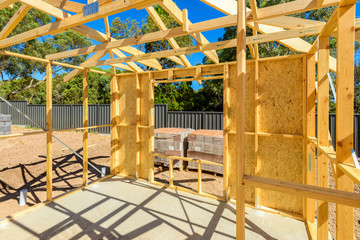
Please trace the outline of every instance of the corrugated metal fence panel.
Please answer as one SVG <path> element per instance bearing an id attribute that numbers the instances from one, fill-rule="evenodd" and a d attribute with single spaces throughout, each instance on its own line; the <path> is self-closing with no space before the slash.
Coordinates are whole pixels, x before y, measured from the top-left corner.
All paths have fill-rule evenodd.
<path id="1" fill-rule="evenodd" d="M 101 105 L 95 105 L 97 106 L 96 115 L 97 117 L 97 121 L 96 125 L 106 125 L 111 123 L 110 116 L 110 105 L 103 104 Z M 97 129 L 99 133 L 110 133 L 110 127 L 103 127 L 105 128 L 101 128 Z"/>
<path id="2" fill-rule="evenodd" d="M 203 113 L 201 112 L 184 112 L 170 111 L 168 112 L 167 121 L 167 127 L 180 128 L 186 128 L 199 129 L 203 128 Z"/>
<path id="3" fill-rule="evenodd" d="M 205 114 L 204 112 L 203 127 L 205 129 L 218 130 L 222 130 L 223 128 L 223 113 L 221 112 L 206 112 Z"/>
<path id="4" fill-rule="evenodd" d="M 223 114 L 220 112 L 190 112 L 168 111 L 168 106 L 165 104 L 155 104 L 155 128 L 172 127 L 179 128 L 210 129 L 219 130 L 223 129 Z M 62 129 L 82 127 L 82 105 L 53 105 L 53 123 L 54 129 Z M 25 101 L 12 101 L 10 102 L 44 128 L 46 127 L 46 105 L 30 105 Z M 110 124 L 110 104 L 101 104 L 99 105 L 89 105 L 89 126 Z M 4 102 L 0 101 L 0 113 L 5 114 L 12 115 L 12 120 L 13 124 L 22 125 L 29 125 L 32 127 L 37 127 L 23 116 Z M 354 114 L 354 148 L 358 156 L 360 156 L 360 114 Z M 334 148 L 336 148 L 336 133 L 335 129 L 336 125 L 336 114 L 329 114 L 329 128 Z M 90 130 L 102 133 L 110 133 L 110 127 L 95 129 Z"/>
<path id="5" fill-rule="evenodd" d="M 71 105 L 53 105 L 53 128 L 56 129 L 66 129 L 70 128 L 70 121 L 71 109 Z"/>
<path id="6" fill-rule="evenodd" d="M 6 114 L 8 115 L 12 115 L 12 122 L 17 122 L 17 124 L 22 125 L 26 125 L 27 121 L 28 121 L 23 115 L 19 113 L 13 108 L 7 105 L 6 103 L 1 101 L 0 104 L 0 113 Z M 12 101 L 11 103 L 21 111 L 25 113 L 26 113 L 27 107 L 27 102 L 23 101 Z"/>
<path id="7" fill-rule="evenodd" d="M 28 105 L 27 108 L 27 114 L 31 119 L 37 123 L 44 129 L 46 128 L 46 106 L 44 105 Z M 29 125 L 32 127 L 39 127 L 29 121 L 26 122 L 29 122 L 25 125 Z"/>
<path id="8" fill-rule="evenodd" d="M 168 106 L 167 104 L 157 104 L 154 106 L 155 110 L 155 128 L 163 128 L 167 126 L 167 122 Z"/>

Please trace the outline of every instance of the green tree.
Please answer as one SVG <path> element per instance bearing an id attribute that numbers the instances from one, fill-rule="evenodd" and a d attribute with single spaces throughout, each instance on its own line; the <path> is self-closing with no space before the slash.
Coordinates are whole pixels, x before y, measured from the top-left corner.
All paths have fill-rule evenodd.
<path id="1" fill-rule="evenodd" d="M 194 105 L 194 100 L 195 92 L 192 87 L 192 82 L 182 82 L 181 83 L 165 84 L 159 84 L 155 89 L 155 103 L 162 104 L 168 104 L 169 110 L 183 111 L 184 110 L 192 110 Z M 164 51 L 172 49 L 172 47 L 167 40 L 158 41 L 144 44 L 145 52 L 149 53 L 150 52 Z M 168 29 L 175 28 L 180 26 L 164 9 L 159 6 L 155 6 L 154 8 L 157 13 Z M 142 27 L 142 33 L 145 34 L 152 32 L 158 31 L 160 30 L 150 16 L 148 16 L 145 23 Z M 184 36 L 175 38 L 180 47 L 185 47 L 193 45 L 194 39 L 188 35 L 189 36 Z M 178 65 L 166 58 L 158 59 L 163 68 L 174 68 Z"/>
<path id="2" fill-rule="evenodd" d="M 196 105 L 196 110 L 218 111 L 222 111 L 222 81 L 204 81 L 201 88 L 198 92 L 196 98 L 198 99 L 197 103 L 202 103 Z M 296 52 L 277 42 L 269 42 L 265 43 L 258 44 L 259 51 L 259 55 L 261 58 L 268 57 L 272 57 L 292 54 L 296 54 Z M 301 13 L 291 15 L 291 16 L 320 21 L 327 21 L 334 11 L 335 7 L 329 7 L 325 8 Z M 227 62 L 236 61 L 236 48 L 218 50 L 219 60 L 221 62 Z M 222 38 L 219 38 L 219 41 L 234 39 L 236 38 L 236 26 L 231 27 L 227 27 Z M 290 1 L 288 0 L 284 1 L 282 0 L 260 0 L 262 1 L 257 1 L 258 7 L 266 7 Z M 330 55 L 336 58 L 336 38 L 330 37 Z M 335 112 L 335 105 L 333 96 L 330 90 L 330 112 Z M 355 70 L 355 79 L 356 83 L 355 87 L 360 84 L 360 72 L 357 67 Z M 307 37 L 303 37 L 302 39 L 312 44 L 315 40 L 317 36 L 311 36 Z M 358 104 L 355 100 L 355 112 L 359 111 L 360 100 Z M 247 36 L 253 35 L 252 29 L 247 28 Z M 207 64 L 211 63 L 207 57 L 205 57 L 202 63 Z M 358 51 L 360 45 L 356 41 L 355 46 L 356 54 Z M 247 59 L 251 59 L 251 55 L 249 50 L 247 47 Z M 360 99 L 360 89 L 356 94 L 355 99 L 356 99 Z M 332 74 L 333 79 L 336 79 L 336 74 Z M 357 66 L 358 68 L 359 62 Z"/>
<path id="3" fill-rule="evenodd" d="M 2 88 L 1 92 L 8 100 L 17 99 L 16 95 L 25 97 L 28 95 L 19 93 L 35 88 L 45 80 L 45 76 L 46 68 L 45 64 L 33 61 L 12 57 L 1 55 L 0 58 L 0 88 Z M 48 54 L 54 53 L 91 45 L 91 41 L 86 37 L 72 31 L 68 31 L 58 34 L 53 37 L 43 37 L 35 39 L 19 44 L 8 47 L 6 50 L 36 57 L 43 58 Z M 44 25 L 48 23 L 52 22 L 52 18 L 48 15 L 32 8 L 20 22 L 9 36 L 13 36 Z M 0 28 L 4 27 L 20 6 L 20 4 L 15 4 L 13 9 L 4 9 L 0 10 Z M 84 61 L 88 55 L 74 57 L 60 60 L 61 61 L 77 65 Z M 57 66 L 53 66 L 53 70 L 54 74 L 69 71 L 69 69 Z M 15 84 L 5 84 L 14 81 Z M 4 89 L 4 83 L 6 86 L 6 92 Z"/>

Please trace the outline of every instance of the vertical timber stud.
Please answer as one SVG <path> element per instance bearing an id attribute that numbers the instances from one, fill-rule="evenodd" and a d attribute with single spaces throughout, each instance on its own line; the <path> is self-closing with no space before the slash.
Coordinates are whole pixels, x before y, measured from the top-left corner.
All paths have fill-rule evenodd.
<path id="1" fill-rule="evenodd" d="M 237 28 L 237 72 L 236 113 L 237 117 L 236 124 L 236 146 L 237 144 L 236 153 L 236 229 L 237 227 L 236 236 L 237 240 L 245 240 L 245 187 L 243 184 L 243 178 L 245 169 L 245 92 L 246 58 L 246 0 L 238 0 Z"/>
<path id="2" fill-rule="evenodd" d="M 338 162 L 352 164 L 352 158 L 350 149 L 353 149 L 353 123 L 354 101 L 354 52 L 355 30 L 355 4 L 351 5 L 338 7 L 337 38 L 337 72 L 336 91 L 337 95 L 336 108 L 336 158 Z M 354 209 L 351 207 L 338 204 L 336 206 L 336 228 L 337 226 L 336 236 L 336 240 L 354 239 Z M 336 171 L 337 178 L 336 185 L 336 189 L 350 192 L 354 191 L 353 181 L 338 169 Z"/>
<path id="3" fill-rule="evenodd" d="M 328 146 L 329 144 L 328 138 L 329 120 L 329 80 L 327 74 L 329 71 L 329 37 L 319 37 L 319 46 L 318 77 L 318 98 L 317 105 L 318 115 L 317 119 L 318 123 L 317 133 L 318 141 L 319 146 Z M 317 207 L 318 208 L 317 215 L 317 233 L 318 239 L 328 239 L 328 202 L 317 200 Z M 329 173 L 328 169 L 329 163 L 327 156 L 318 151 L 317 178 L 317 182 L 320 187 L 328 188 L 329 186 L 328 181 Z"/>
<path id="4" fill-rule="evenodd" d="M 154 78 L 153 74 L 149 71 L 149 112 L 150 110 L 149 119 L 149 141 L 149 158 L 150 156 L 149 163 L 149 182 L 152 183 L 154 182 L 154 133 L 154 86 L 153 81 L 154 83 Z"/>
<path id="5" fill-rule="evenodd" d="M 88 181 L 88 127 L 88 86 L 87 69 L 84 69 L 83 72 L 83 127 L 86 127 L 83 131 L 83 186 L 86 186 Z"/>
<path id="6" fill-rule="evenodd" d="M 223 193 L 225 202 L 226 201 L 228 201 L 229 197 L 229 141 L 228 136 L 229 138 L 229 104 L 229 72 L 228 63 L 225 63 L 224 67 L 223 92 L 223 123 L 224 121 L 223 128 L 224 128 L 223 135 L 224 133 L 223 140 L 223 151 L 224 155 L 223 166 L 224 170 L 223 181 L 223 185 L 224 191 Z"/>
<path id="7" fill-rule="evenodd" d="M 307 94 L 306 101 L 306 136 L 303 137 L 306 141 L 307 136 L 311 137 L 315 137 L 315 54 L 307 54 L 307 71 L 306 90 Z M 315 185 L 315 148 L 311 143 L 307 141 L 306 148 L 306 156 L 304 164 L 305 184 L 311 185 Z M 315 200 L 313 199 L 306 198 L 305 202 L 304 211 L 304 219 L 311 223 L 315 223 Z"/>
<path id="8" fill-rule="evenodd" d="M 121 172 L 120 165 L 120 137 L 121 137 L 120 133 L 120 129 L 121 127 L 119 126 L 120 122 L 120 83 L 115 73 L 112 77 L 113 78 L 112 81 L 114 81 L 115 94 L 113 95 L 115 96 L 114 103 L 115 108 L 114 112 L 115 116 L 115 123 L 116 127 L 115 136 L 115 153 L 116 165 L 115 163 L 116 174 L 118 174 Z"/>
<path id="9" fill-rule="evenodd" d="M 118 158 L 116 155 L 117 143 L 116 138 L 117 134 L 116 119 L 116 103 L 115 99 L 116 89 L 116 76 L 115 74 L 111 77 L 110 86 L 110 102 L 111 122 L 111 145 L 110 166 L 110 171 L 111 175 L 115 175 L 116 173 L 116 159 Z"/>
<path id="10" fill-rule="evenodd" d="M 258 132 L 259 126 L 259 107 L 260 109 L 259 102 L 259 96 L 258 92 L 259 86 L 259 57 L 258 44 L 254 44 L 255 65 L 255 78 L 254 76 L 255 82 L 255 97 L 254 95 L 255 101 L 255 124 L 254 128 L 255 134 L 254 138 L 255 138 L 254 144 L 254 148 L 255 154 L 254 152 L 255 160 L 255 175 L 258 175 L 259 171 L 258 161 L 259 157 L 258 158 L 259 144 L 259 136 Z M 259 198 L 259 194 L 260 192 L 258 188 L 255 188 L 255 208 L 258 208 Z M 253 35 L 257 35 L 257 32 L 253 29 L 254 33 Z"/>
<path id="11" fill-rule="evenodd" d="M 136 74 L 136 178 L 140 178 L 141 172 L 141 130 L 139 126 L 141 125 L 141 88 L 140 79 L 138 74 Z"/>
<path id="12" fill-rule="evenodd" d="M 52 201 L 52 160 L 53 155 L 52 148 L 52 63 L 51 61 L 47 64 L 46 73 L 47 77 L 46 82 L 46 129 L 48 132 L 46 136 L 47 155 L 46 164 L 46 179 L 47 199 L 48 201 Z"/>

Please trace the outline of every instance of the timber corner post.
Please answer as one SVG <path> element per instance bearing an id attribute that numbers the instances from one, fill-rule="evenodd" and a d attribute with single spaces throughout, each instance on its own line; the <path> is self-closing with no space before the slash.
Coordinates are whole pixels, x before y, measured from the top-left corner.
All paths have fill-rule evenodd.
<path id="1" fill-rule="evenodd" d="M 238 6 L 237 23 L 237 76 L 236 105 L 237 120 L 236 121 L 236 146 L 237 144 L 236 153 L 236 223 L 237 227 L 236 232 L 236 240 L 245 240 L 245 187 L 243 181 L 245 170 L 245 109 L 246 65 L 246 0 L 238 0 L 237 3 Z"/>
<path id="2" fill-rule="evenodd" d="M 353 164 L 351 153 L 351 149 L 353 148 L 353 123 L 354 101 L 354 54 L 355 24 L 355 3 L 347 5 L 345 0 L 345 3 L 338 6 L 337 27 L 337 68 L 336 91 L 337 95 L 336 108 L 336 160 L 340 163 L 344 163 Z M 336 224 L 337 228 L 336 235 L 336 239 L 341 240 L 350 239 L 354 239 L 354 207 L 337 204 L 336 207 Z M 354 192 L 354 183 L 349 177 L 337 167 L 336 174 L 336 188 L 343 191 Z"/>
<path id="3" fill-rule="evenodd" d="M 46 177 L 47 201 L 52 201 L 53 196 L 52 195 L 52 174 L 53 156 L 52 135 L 53 131 L 52 120 L 52 63 L 50 60 L 47 64 L 46 69 L 46 130 L 48 131 L 46 135 L 47 156 L 46 161 Z"/>
<path id="4" fill-rule="evenodd" d="M 149 175 L 148 179 L 150 183 L 154 183 L 154 135 L 155 123 L 154 116 L 155 118 L 154 99 L 154 76 L 152 72 L 149 72 L 149 80 L 148 78 L 149 84 L 149 134 L 150 139 L 149 144 Z"/>
<path id="5" fill-rule="evenodd" d="M 88 73 L 86 69 L 84 69 L 83 72 L 83 128 L 84 126 L 83 135 L 83 186 L 87 186 L 88 182 Z"/>
<path id="6" fill-rule="evenodd" d="M 119 156 L 118 155 L 118 147 L 119 141 L 118 136 L 119 138 L 117 123 L 117 108 L 118 108 L 116 99 L 118 90 L 116 78 L 115 74 L 114 73 L 111 77 L 110 84 L 110 105 L 111 133 L 111 143 L 110 164 L 110 174 L 115 176 L 118 172 L 118 168 L 117 170 Z"/>

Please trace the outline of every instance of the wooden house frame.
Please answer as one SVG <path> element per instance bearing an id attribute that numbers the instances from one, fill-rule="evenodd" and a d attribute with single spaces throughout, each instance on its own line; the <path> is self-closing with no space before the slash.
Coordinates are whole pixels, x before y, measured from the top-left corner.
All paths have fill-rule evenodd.
<path id="1" fill-rule="evenodd" d="M 1 49 L 49 34 L 54 35 L 68 30 L 72 30 L 100 42 L 102 44 L 48 55 L 43 59 L 2 50 L 0 54 L 41 62 L 47 65 L 46 96 L 46 131 L 1 136 L 0 139 L 36 134 L 47 134 L 47 201 L 52 202 L 52 132 L 52 82 L 52 65 L 58 65 L 75 69 L 63 78 L 68 81 L 79 74 L 83 73 L 83 127 L 75 130 L 83 130 L 83 186 L 87 187 L 88 161 L 88 130 L 99 126 L 88 126 L 88 92 L 87 75 L 89 71 L 111 76 L 111 125 L 112 140 L 111 145 L 111 176 L 119 174 L 155 184 L 153 164 L 154 150 L 154 85 L 161 83 L 223 79 L 224 86 L 224 197 L 219 200 L 228 201 L 236 198 L 237 220 L 237 239 L 245 239 L 245 209 L 248 187 L 254 188 L 255 206 L 262 193 L 262 189 L 298 196 L 302 201 L 301 214 L 288 214 L 304 221 L 311 239 L 328 239 L 328 202 L 336 203 L 336 239 L 354 239 L 354 208 L 360 208 L 360 193 L 354 193 L 354 183 L 360 184 L 360 170 L 355 167 L 351 153 L 353 146 L 354 62 L 354 42 L 360 38 L 356 32 L 360 27 L 360 21 L 355 18 L 355 0 L 297 0 L 274 6 L 258 8 L 255 0 L 249 0 L 252 9 L 247 8 L 245 0 L 200 0 L 228 15 L 223 17 L 193 24 L 189 21 L 187 10 L 181 11 L 172 0 L 99 0 L 99 12 L 86 16 L 82 13 L 84 4 L 68 0 L 0 0 L 0 9 L 21 1 L 21 6 L 0 33 L 0 45 Z M 261 70 L 262 64 L 267 61 L 296 61 L 303 87 L 298 96 L 301 101 L 301 132 L 264 132 L 259 124 L 261 117 L 260 112 Z M 293 139 L 301 143 L 301 183 L 261 176 L 259 169 L 259 162 L 262 146 L 258 141 L 262 137 Z M 134 8 L 146 10 L 161 31 L 119 40 L 110 37 L 108 16 Z M 14 36 L 7 37 L 32 7 L 56 18 L 54 22 Z M 336 73 L 336 152 L 329 143 L 329 80 L 327 75 L 330 70 Z M 259 58 L 258 43 L 276 41 L 301 54 L 268 59 Z M 327 23 L 286 16 L 295 13 L 303 12 L 331 6 L 338 6 Z M 200 32 L 237 25 L 237 39 L 211 43 Z M 252 131 L 246 130 L 247 70 L 251 66 L 254 86 L 252 98 L 254 127 Z M 166 39 L 174 49 L 161 52 L 145 53 L 131 46 Z M 152 7 L 159 3 L 182 27 L 168 29 Z M 245 156 L 247 136 L 252 136 L 254 143 L 253 150 L 255 162 L 252 174 L 247 173 Z M 233 63 L 220 63 L 215 50 L 237 47 L 237 61 Z M 216 64 L 192 67 L 185 54 L 202 52 Z M 55 60 L 89 53 L 96 53 L 79 66 L 61 63 Z M 196 39 L 197 46 L 180 48 L 174 37 L 190 35 Z M 102 33 L 83 24 L 102 18 L 105 22 L 106 33 Z M 157 58 L 166 58 L 184 67 L 176 69 L 162 69 Z M 213 164 L 203 160 L 184 158 L 182 160 L 198 162 L 199 169 L 199 195 L 214 197 L 201 191 L 201 164 Z M 329 55 L 329 37 L 337 37 L 336 60 Z M 328 188 L 330 162 L 336 181 L 336 189 Z M 109 65 L 114 69 L 112 74 L 92 69 L 91 67 Z M 178 157 L 168 157 L 170 161 L 170 187 L 189 191 L 173 185 L 172 161 Z M 300 37 L 318 35 L 312 46 Z M 146 72 L 133 62 L 142 64 L 156 70 Z M 246 61 L 246 45 L 250 49 L 253 59 Z M 247 25 L 254 30 L 255 36 L 246 36 Z M 116 74 L 115 68 L 124 69 L 134 73 Z M 231 181 L 229 164 L 237 165 Z M 315 138 L 315 106 L 317 106 L 317 137 Z M 109 52 L 112 59 L 98 61 Z M 131 104 L 134 111 L 129 113 L 124 112 Z"/>

